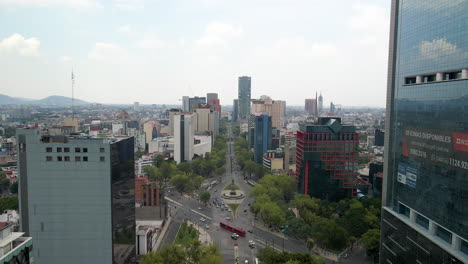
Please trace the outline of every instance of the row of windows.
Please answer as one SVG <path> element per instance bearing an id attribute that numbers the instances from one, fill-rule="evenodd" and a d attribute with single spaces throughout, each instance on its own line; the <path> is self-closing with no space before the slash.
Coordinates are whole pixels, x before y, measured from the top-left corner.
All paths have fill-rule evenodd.
<path id="1" fill-rule="evenodd" d="M 432 74 L 421 75 L 421 83 L 427 83 L 439 81 L 446 81 L 453 80 L 462 79 L 462 72 L 463 71 L 459 70 L 458 71 L 444 72 L 442 74 L 442 78 L 441 80 L 437 80 L 437 75 L 432 73 Z M 409 77 L 405 77 L 405 84 L 414 84 L 418 83 L 417 78 L 417 76 L 413 76 Z"/>
<path id="2" fill-rule="evenodd" d="M 443 226 L 436 225 L 435 234 L 438 237 L 450 244 L 452 244 L 452 232 L 449 231 L 442 227 Z M 424 229 L 429 231 L 430 221 L 429 219 L 423 216 L 418 213 L 416 213 L 416 217 L 415 221 L 417 225 L 418 225 Z M 410 218 L 410 213 L 411 209 L 404 205 L 400 203 L 398 203 L 398 213 Z M 468 255 L 468 242 L 462 239 L 461 242 L 460 249 L 463 253 Z"/>
<path id="3" fill-rule="evenodd" d="M 65 148 L 59 147 L 57 147 L 56 150 L 56 152 L 60 153 L 62 152 L 66 152 L 66 153 L 70 152 L 70 148 L 68 147 L 63 147 Z M 75 153 L 78 153 L 82 152 L 86 153 L 88 152 L 88 148 L 79 148 L 77 147 L 74 149 Z M 53 152 L 53 148 L 51 147 L 47 147 L 45 151 L 50 153 Z M 100 148 L 100 150 L 98 150 L 102 153 L 105 152 L 105 148 Z"/>
<path id="4" fill-rule="evenodd" d="M 56 159 L 56 161 L 60 162 L 64 161 L 66 162 L 70 162 L 71 160 L 70 156 L 57 156 Z M 75 156 L 74 159 L 75 162 L 79 162 L 83 161 L 84 162 L 88 162 L 88 157 L 86 156 L 80 157 L 82 156 Z M 54 156 L 46 156 L 46 161 L 48 161 L 49 162 L 54 160 L 53 157 Z M 100 162 L 104 162 L 105 161 L 105 157 L 101 156 L 99 160 Z"/>

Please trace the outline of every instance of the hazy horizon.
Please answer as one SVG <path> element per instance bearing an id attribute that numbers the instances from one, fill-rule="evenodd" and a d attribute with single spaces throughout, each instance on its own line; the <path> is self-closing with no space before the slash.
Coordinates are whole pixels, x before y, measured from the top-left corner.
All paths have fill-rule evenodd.
<path id="1" fill-rule="evenodd" d="M 2 93 L 13 97 L 44 98 L 46 94 L 71 97 L 71 68 L 76 76 L 75 97 L 86 101 L 127 104 L 136 101 L 149 104 L 178 104 L 182 96 L 203 96 L 208 92 L 218 92 L 222 104 L 232 104 L 232 100 L 237 97 L 237 78 L 244 75 L 252 76 L 252 98 L 268 95 L 277 100 L 284 100 L 290 105 L 302 105 L 305 98 L 315 98 L 315 92 L 322 92 L 325 106 L 330 103 L 359 106 L 372 104 L 381 107 L 385 106 L 390 0 L 325 2 L 316 0 L 292 0 L 258 1 L 197 0 L 191 1 L 115 0 L 111 1 L 85 0 L 58 1 L 54 0 L 1 0 L 0 6 L 0 70 L 4 73 L 0 78 Z"/>

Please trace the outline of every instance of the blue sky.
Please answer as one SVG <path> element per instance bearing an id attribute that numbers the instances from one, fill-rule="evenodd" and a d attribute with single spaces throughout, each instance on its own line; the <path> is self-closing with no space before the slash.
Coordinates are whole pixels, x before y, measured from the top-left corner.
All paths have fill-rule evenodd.
<path id="1" fill-rule="evenodd" d="M 305 98 L 314 98 L 316 90 L 323 93 L 325 105 L 332 101 L 336 104 L 363 106 L 384 106 L 385 100 L 390 0 L 338 0 L 334 1 L 308 0 L 120 0 L 0 0 L 0 72 L 0 93 L 27 98 L 40 98 L 50 95 L 70 95 L 70 70 L 74 69 L 76 77 L 76 97 L 93 102 L 110 103 L 156 103 L 177 104 L 182 96 L 204 95 L 208 92 L 218 92 L 223 104 L 230 104 L 237 95 L 237 77 L 244 75 L 252 76 L 252 98 L 266 94 L 275 99 L 286 100 L 288 105 L 302 105 Z"/>

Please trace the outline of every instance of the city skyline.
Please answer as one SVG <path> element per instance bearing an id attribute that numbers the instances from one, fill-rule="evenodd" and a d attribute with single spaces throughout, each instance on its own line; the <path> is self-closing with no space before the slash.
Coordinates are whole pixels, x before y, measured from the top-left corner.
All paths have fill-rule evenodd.
<path id="1" fill-rule="evenodd" d="M 249 2 L 248 9 L 243 8 L 245 3 L 229 3 L 225 1 L 202 0 L 189 3 L 176 2 L 170 3 L 151 1 L 105 1 L 89 0 L 60 2 L 48 0 L 0 1 L 0 23 L 5 26 L 0 29 L 0 69 L 5 73 L 0 80 L 3 94 L 16 97 L 42 98 L 51 95 L 71 96 L 70 74 L 73 67 L 76 78 L 75 97 L 92 102 L 122 104 L 137 102 L 144 104 L 178 104 L 182 96 L 204 95 L 208 92 L 220 93 L 221 105 L 236 98 L 237 77 L 252 76 L 252 99 L 265 94 L 277 99 L 287 101 L 288 105 L 301 105 L 303 97 L 311 97 L 317 91 L 322 91 L 325 106 L 331 101 L 344 105 L 367 106 L 384 106 L 387 63 L 389 1 L 343 1 L 337 4 L 314 1 L 276 1 L 267 5 L 262 1 Z M 158 94 L 166 90 L 172 91 L 163 97 Z M 29 78 L 23 78 L 26 71 Z"/>

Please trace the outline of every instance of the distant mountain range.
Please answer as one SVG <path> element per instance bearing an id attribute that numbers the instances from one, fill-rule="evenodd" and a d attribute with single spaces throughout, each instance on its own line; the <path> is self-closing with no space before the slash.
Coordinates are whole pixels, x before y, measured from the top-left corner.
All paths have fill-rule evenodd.
<path id="1" fill-rule="evenodd" d="M 11 97 L 6 95 L 0 94 L 0 105 L 36 105 L 59 106 L 71 106 L 72 102 L 72 98 L 61 96 L 51 96 L 41 99 L 36 100 L 34 99 L 30 99 L 15 97 Z M 91 103 L 78 99 L 74 98 L 74 105 L 86 105 Z"/>

